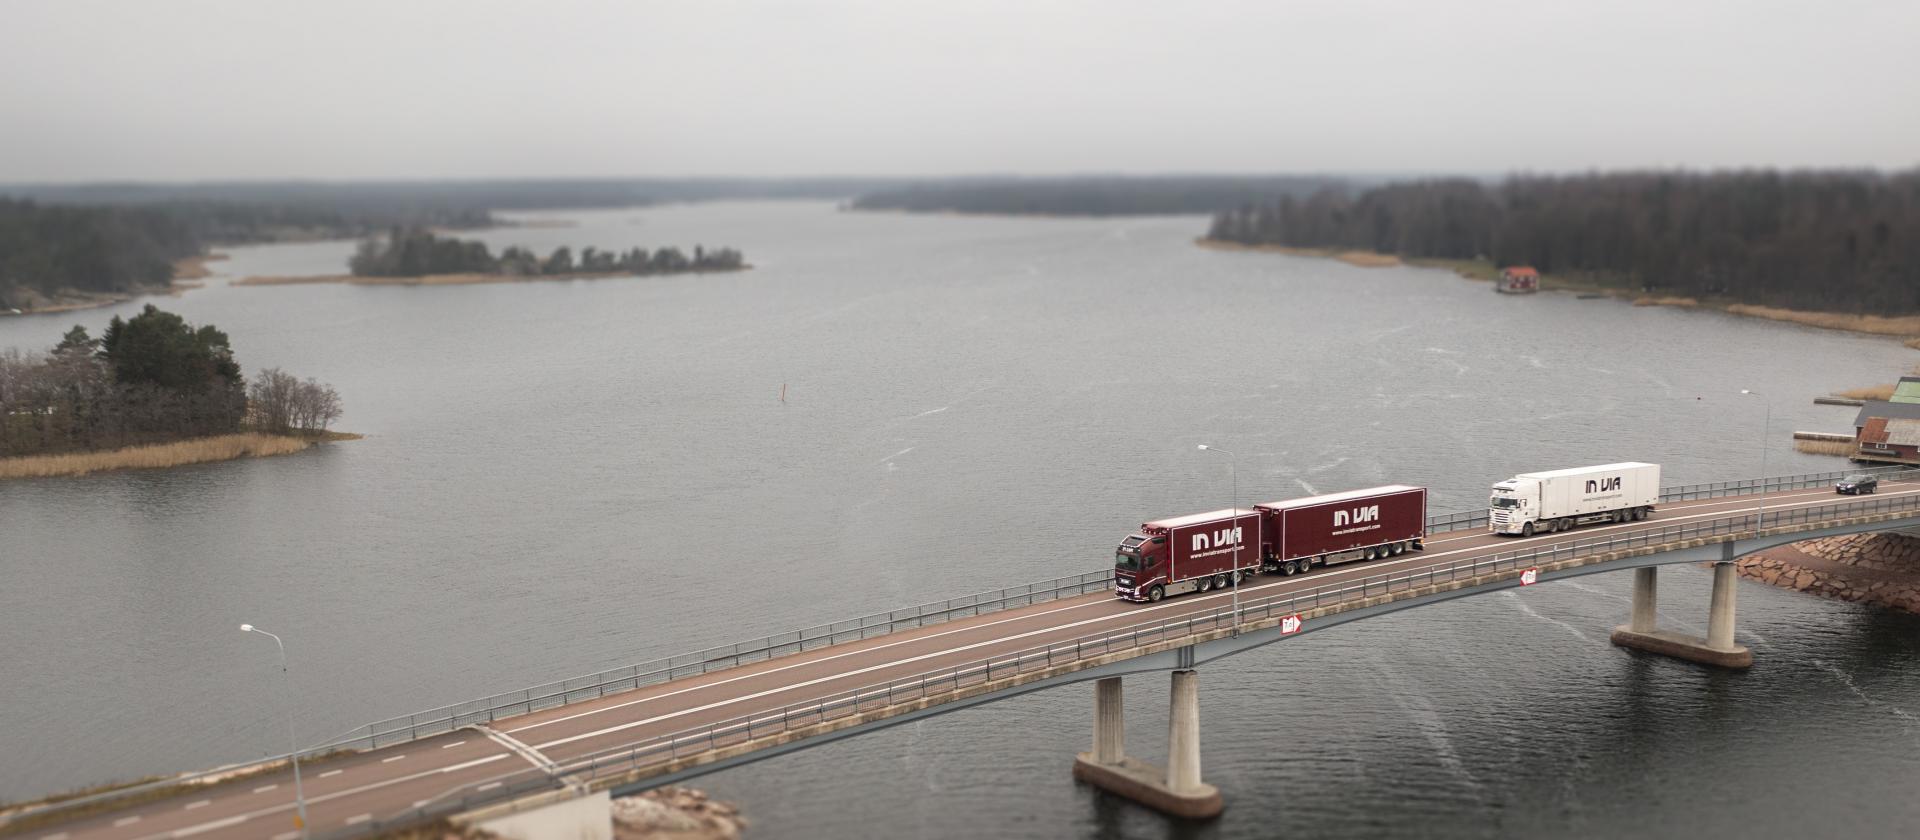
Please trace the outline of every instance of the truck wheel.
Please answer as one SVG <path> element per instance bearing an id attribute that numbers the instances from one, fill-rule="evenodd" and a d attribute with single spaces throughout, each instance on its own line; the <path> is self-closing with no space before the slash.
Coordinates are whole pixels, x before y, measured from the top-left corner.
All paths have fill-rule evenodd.
<path id="1" fill-rule="evenodd" d="M 1158 602 L 1162 600 L 1165 594 L 1164 587 L 1160 585 L 1154 585 L 1148 590 L 1147 600 L 1150 602 Z"/>
<path id="2" fill-rule="evenodd" d="M 1211 578 L 1200 578 L 1196 585 L 1196 592 L 1203 593 L 1207 592 L 1212 588 L 1213 582 Z"/>
<path id="3" fill-rule="evenodd" d="M 1225 575 L 1215 575 L 1212 579 L 1212 584 L 1214 589 L 1224 589 L 1228 587 L 1228 582 Z"/>
<path id="4" fill-rule="evenodd" d="M 1282 574 L 1286 576 L 1290 576 L 1295 574 L 1300 571 L 1299 564 L 1295 561 L 1286 561 L 1282 567 Z"/>
<path id="5" fill-rule="evenodd" d="M 1523 537 L 1531 537 L 1534 535 L 1535 531 L 1534 523 L 1530 521 L 1523 525 L 1522 534 Z"/>
<path id="6" fill-rule="evenodd" d="M 1399 556 L 1405 553 L 1406 549 L 1406 544 L 1404 541 L 1391 544 L 1390 551 L 1391 555 L 1395 556 Z"/>

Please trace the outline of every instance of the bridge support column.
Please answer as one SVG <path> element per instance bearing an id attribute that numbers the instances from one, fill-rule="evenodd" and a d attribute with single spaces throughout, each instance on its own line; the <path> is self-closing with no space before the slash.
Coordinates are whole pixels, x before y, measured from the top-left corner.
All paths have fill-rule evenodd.
<path id="1" fill-rule="evenodd" d="M 1657 629 L 1657 567 L 1646 567 L 1634 570 L 1634 584 L 1629 629 L 1637 633 L 1650 633 Z"/>
<path id="2" fill-rule="evenodd" d="M 1733 670 L 1751 667 L 1753 659 L 1750 649 L 1734 643 L 1736 574 L 1730 555 L 1726 561 L 1716 562 L 1713 567 L 1714 577 L 1709 611 L 1708 634 L 1705 638 L 1658 629 L 1656 618 L 1657 571 L 1651 567 L 1636 570 L 1630 623 L 1615 628 L 1611 637 L 1613 644 Z"/>
<path id="3" fill-rule="evenodd" d="M 1099 679 L 1096 684 L 1095 708 L 1094 759 L 1097 763 L 1110 766 L 1120 764 L 1124 757 L 1124 710 L 1121 677 Z"/>
<path id="4" fill-rule="evenodd" d="M 1095 751 L 1077 754 L 1073 770 L 1074 778 L 1168 814 L 1193 819 L 1209 819 L 1223 811 L 1223 801 L 1217 789 L 1201 781 L 1199 736 L 1200 728 L 1197 674 L 1191 670 L 1173 671 L 1169 716 L 1169 760 L 1166 770 L 1124 754 L 1120 678 L 1101 679 L 1095 686 Z"/>

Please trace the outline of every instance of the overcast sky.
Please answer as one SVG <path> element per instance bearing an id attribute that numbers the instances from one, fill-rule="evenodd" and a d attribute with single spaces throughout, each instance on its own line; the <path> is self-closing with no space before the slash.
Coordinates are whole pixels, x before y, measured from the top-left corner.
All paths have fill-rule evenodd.
<path id="1" fill-rule="evenodd" d="M 578 2 L 574 0 L 123 0 L 0 0 L 0 181 L 1135 172 L 1504 172 L 1636 167 L 1833 166 L 1911 167 L 1920 162 L 1920 2 L 1493 2 L 1214 2 L 834 0 L 815 2 Z"/>

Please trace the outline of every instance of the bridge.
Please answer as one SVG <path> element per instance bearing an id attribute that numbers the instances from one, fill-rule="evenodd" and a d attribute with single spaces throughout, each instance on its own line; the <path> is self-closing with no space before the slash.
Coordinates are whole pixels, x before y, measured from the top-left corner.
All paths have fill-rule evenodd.
<path id="1" fill-rule="evenodd" d="M 1633 570 L 1635 583 L 1629 620 L 1612 637 L 1618 644 L 1724 667 L 1750 665 L 1752 654 L 1735 643 L 1735 558 L 1804 539 L 1920 526 L 1920 469 L 1874 469 L 1883 482 L 1877 495 L 1836 497 L 1831 473 L 1666 488 L 1650 518 L 1519 538 L 1489 535 L 1484 511 L 1431 517 L 1424 551 L 1293 575 L 1251 577 L 1234 592 L 1217 591 L 1139 605 L 1113 598 L 1110 569 L 859 618 L 534 687 L 370 724 L 341 739 L 301 751 L 301 766 L 311 837 L 357 837 L 455 815 L 515 836 L 541 836 L 540 820 L 605 820 L 607 799 L 930 716 L 1077 682 L 1096 681 L 1093 748 L 1073 762 L 1077 777 L 1171 813 L 1202 818 L 1220 811 L 1220 796 L 1201 779 L 1197 667 L 1236 653 L 1359 620 L 1463 597 L 1592 574 Z M 294 782 L 284 755 L 255 765 L 225 767 L 15 811 L 0 819 L 0 834 L 53 840 L 186 838 L 296 838 Z M 1123 741 L 1123 676 L 1171 671 L 1170 752 L 1164 769 L 1126 754 Z M 1655 622 L 1659 565 L 1714 563 L 1707 638 L 1661 630 Z"/>

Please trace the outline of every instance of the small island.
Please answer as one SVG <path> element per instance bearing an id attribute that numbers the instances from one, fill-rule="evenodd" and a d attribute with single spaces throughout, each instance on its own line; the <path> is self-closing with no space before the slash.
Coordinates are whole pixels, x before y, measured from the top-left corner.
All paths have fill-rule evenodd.
<path id="1" fill-rule="evenodd" d="M 676 247 L 664 247 L 651 251 L 636 246 L 623 252 L 583 248 L 576 259 L 572 247 L 561 246 L 543 258 L 525 247 L 509 246 L 496 257 L 484 243 L 441 236 L 418 227 L 396 228 L 384 237 L 363 240 L 349 262 L 351 274 L 284 277 L 250 277 L 234 282 L 242 286 L 332 283 L 363 285 L 435 285 L 654 276 L 735 271 L 750 268 L 739 251 L 731 248 L 710 249 L 696 245 L 690 256 Z"/>
<path id="2" fill-rule="evenodd" d="M 150 304 L 132 319 L 113 318 L 100 338 L 93 338 L 83 326 L 74 326 L 49 353 L 0 352 L 0 479 L 84 474 L 107 470 L 172 466 L 299 451 L 323 441 L 357 438 L 328 429 L 342 412 L 336 390 L 312 379 L 302 380 L 274 367 L 257 372 L 249 384 L 233 355 L 227 334 L 211 325 L 196 327 Z"/>

